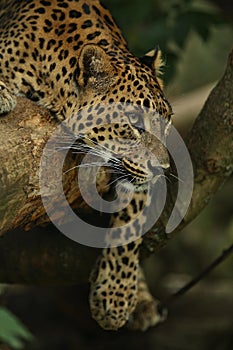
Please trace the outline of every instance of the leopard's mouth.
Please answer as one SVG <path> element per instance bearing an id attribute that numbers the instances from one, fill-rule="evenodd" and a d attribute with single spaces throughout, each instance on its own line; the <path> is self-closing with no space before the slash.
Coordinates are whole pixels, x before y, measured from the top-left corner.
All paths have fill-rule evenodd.
<path id="1" fill-rule="evenodd" d="M 147 187 L 148 183 L 151 179 L 151 178 L 150 174 L 149 174 L 141 168 L 137 167 L 134 167 L 134 164 L 130 165 L 128 161 L 128 163 L 126 167 L 125 164 L 127 163 L 122 160 L 124 159 L 120 159 L 121 161 L 119 166 L 118 167 L 118 171 L 113 173 L 112 176 L 111 183 L 115 183 L 115 186 L 119 185 L 119 184 L 125 188 L 125 189 L 138 192 L 143 190 Z M 109 166 L 112 167 L 111 160 L 109 162 Z"/>
<path id="2" fill-rule="evenodd" d="M 115 184 L 121 184 L 125 188 L 129 190 L 135 190 L 138 192 L 145 190 L 149 182 L 154 183 L 162 176 L 166 173 L 169 168 L 169 164 L 165 164 L 161 166 L 153 166 L 149 160 L 147 163 L 148 169 L 145 169 L 141 166 L 125 158 L 121 158 L 120 166 L 119 171 L 113 175 Z M 109 162 L 111 168 L 111 159 Z"/>

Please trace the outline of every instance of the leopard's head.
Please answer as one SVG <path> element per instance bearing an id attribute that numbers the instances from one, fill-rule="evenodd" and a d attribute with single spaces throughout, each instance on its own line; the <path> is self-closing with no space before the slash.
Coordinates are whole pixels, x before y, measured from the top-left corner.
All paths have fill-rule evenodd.
<path id="1" fill-rule="evenodd" d="M 102 157 L 104 165 L 108 165 L 115 169 L 114 174 L 124 181 L 125 186 L 133 186 L 136 191 L 141 191 L 147 182 L 157 178 L 163 169 L 169 168 L 169 156 L 165 144 L 166 137 L 170 124 L 172 111 L 170 105 L 164 96 L 162 88 L 162 83 L 158 76 L 161 64 L 161 51 L 153 50 L 139 60 L 127 52 L 118 51 L 118 57 L 107 51 L 95 45 L 88 44 L 82 49 L 76 74 L 76 82 L 79 92 L 80 103 L 78 107 L 79 112 L 71 118 L 72 130 L 82 141 L 85 146 L 80 149 L 91 150 L 92 154 Z"/>

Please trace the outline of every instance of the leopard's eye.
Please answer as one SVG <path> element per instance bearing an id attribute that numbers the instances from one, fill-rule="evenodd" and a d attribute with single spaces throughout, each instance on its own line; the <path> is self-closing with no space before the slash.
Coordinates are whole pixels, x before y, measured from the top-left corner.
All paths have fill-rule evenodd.
<path id="1" fill-rule="evenodd" d="M 133 125 L 138 123 L 140 121 L 140 117 L 139 114 L 132 112 L 133 113 L 128 113 L 128 117 L 131 124 L 133 124 Z"/>
<path id="2" fill-rule="evenodd" d="M 141 132 L 144 130 L 145 130 L 144 122 L 142 116 L 142 114 L 141 113 L 133 112 L 128 112 L 127 115 L 128 118 L 131 125 L 132 125 L 136 128 Z"/>

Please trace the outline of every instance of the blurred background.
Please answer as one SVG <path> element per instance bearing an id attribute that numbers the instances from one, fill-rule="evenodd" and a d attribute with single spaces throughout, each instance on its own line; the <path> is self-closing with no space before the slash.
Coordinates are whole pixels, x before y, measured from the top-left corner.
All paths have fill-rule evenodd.
<path id="1" fill-rule="evenodd" d="M 3 315 L 4 322 L 14 326 L 15 331 L 5 331 L 6 339 L 11 346 L 2 345 L 2 349 L 62 349 L 117 349 L 121 347 L 129 349 L 184 350 L 233 350 L 233 254 L 189 292 L 170 305 L 168 320 L 163 324 L 144 333 L 128 331 L 124 329 L 116 333 L 102 331 L 90 318 L 87 298 L 88 286 L 80 286 L 69 288 L 30 288 L 20 287 L 2 288 L 1 300 L 26 326 L 36 339 L 24 347 L 15 334 L 21 329 L 21 339 L 30 337 L 26 330 L 15 320 Z M 174 124 L 184 137 L 192 124 L 210 91 L 223 74 L 229 52 L 233 42 L 233 0 L 216 0 L 210 1 L 196 0 L 105 0 L 103 2 L 110 10 L 120 27 L 129 44 L 130 49 L 136 56 L 141 56 L 155 47 L 159 46 L 163 52 L 165 62 L 164 73 L 166 95 L 171 102 L 175 111 Z M 163 249 L 157 254 L 144 261 L 147 279 L 153 294 L 165 302 L 168 297 L 199 273 L 229 246 L 233 240 L 233 180 L 224 185 L 207 207 L 195 220 Z"/>

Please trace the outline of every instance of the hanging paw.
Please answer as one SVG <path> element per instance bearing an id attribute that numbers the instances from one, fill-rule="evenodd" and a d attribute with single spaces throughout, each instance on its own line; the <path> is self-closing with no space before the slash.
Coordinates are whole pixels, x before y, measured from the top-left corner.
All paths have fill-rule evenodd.
<path id="1" fill-rule="evenodd" d="M 138 301 L 135 309 L 131 315 L 127 324 L 127 327 L 132 330 L 139 330 L 144 331 L 151 327 L 156 325 L 166 320 L 167 316 L 167 310 L 159 301 L 154 299 L 149 290 L 142 270 L 143 269 L 139 268 L 138 285 Z"/>
<path id="2" fill-rule="evenodd" d="M 147 329 L 156 325 L 166 320 L 167 316 L 167 312 L 166 308 L 162 306 L 162 305 L 159 301 L 155 300 L 142 300 L 138 302 L 138 303 L 135 310 L 134 311 L 130 316 L 127 326 L 129 329 L 134 330 L 146 331 Z"/>
<path id="3" fill-rule="evenodd" d="M 8 113 L 9 112 L 14 109 L 14 108 L 16 104 L 16 97 L 1 80 L 0 82 L 0 114 Z"/>

